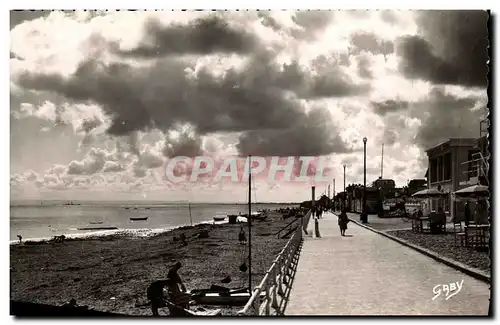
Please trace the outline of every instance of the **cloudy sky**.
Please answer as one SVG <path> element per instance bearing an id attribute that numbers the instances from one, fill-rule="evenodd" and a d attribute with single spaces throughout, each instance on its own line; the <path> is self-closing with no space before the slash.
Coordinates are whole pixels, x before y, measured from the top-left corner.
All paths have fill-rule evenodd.
<path id="1" fill-rule="evenodd" d="M 287 157 L 312 156 L 325 158 L 325 176 L 336 179 L 336 191 L 342 191 L 345 163 L 347 184 L 363 182 L 363 137 L 367 137 L 367 181 L 371 182 L 380 175 L 381 147 L 384 142 L 384 178 L 393 178 L 400 187 L 412 178 L 423 178 L 427 167 L 425 149 L 449 137 L 478 137 L 480 121 L 487 114 L 487 12 L 361 11 L 157 12 L 10 12 L 10 83 L 11 199 L 54 199 L 127 200 L 132 199 L 214 201 L 245 201 L 246 183 L 216 182 L 209 174 L 195 182 L 170 183 L 165 177 L 165 165 L 175 156 L 211 156 L 219 167 L 226 157 L 253 155 L 265 157 Z M 312 175 L 309 182 L 294 183 L 256 178 L 254 197 L 259 201 L 301 201 L 309 198 L 309 186 L 315 183 L 321 193 L 328 184 L 314 181 Z M 191 170 L 189 165 L 175 171 L 180 175 Z M 300 164 L 294 164 L 294 175 L 300 168 Z M 314 162 L 308 174 L 314 175 Z"/>

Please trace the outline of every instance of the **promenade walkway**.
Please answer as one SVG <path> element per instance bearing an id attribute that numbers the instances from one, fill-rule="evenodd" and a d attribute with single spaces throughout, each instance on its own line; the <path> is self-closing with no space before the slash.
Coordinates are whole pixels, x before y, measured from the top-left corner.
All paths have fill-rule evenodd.
<path id="1" fill-rule="evenodd" d="M 321 238 L 307 237 L 304 242 L 285 315 L 487 315 L 489 292 L 488 284 L 475 279 L 402 245 L 351 222 L 346 233 L 348 237 L 341 237 L 337 224 L 337 217 L 331 213 L 327 213 L 319 221 Z M 462 291 L 446 300 L 444 292 L 434 300 L 433 288 L 440 284 L 447 284 L 463 281 Z M 313 229 L 314 222 L 312 218 L 308 228 Z"/>

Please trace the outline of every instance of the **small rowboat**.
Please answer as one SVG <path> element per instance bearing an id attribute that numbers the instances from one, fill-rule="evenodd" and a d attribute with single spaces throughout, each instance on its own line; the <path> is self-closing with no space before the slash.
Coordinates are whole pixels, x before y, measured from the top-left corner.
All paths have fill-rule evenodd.
<path id="1" fill-rule="evenodd" d="M 213 217 L 214 221 L 224 221 L 225 219 L 225 217 L 223 216 L 215 216 L 217 217 Z"/>
<path id="2" fill-rule="evenodd" d="M 148 219 L 148 217 L 130 217 L 129 219 L 132 221 L 144 221 Z"/>

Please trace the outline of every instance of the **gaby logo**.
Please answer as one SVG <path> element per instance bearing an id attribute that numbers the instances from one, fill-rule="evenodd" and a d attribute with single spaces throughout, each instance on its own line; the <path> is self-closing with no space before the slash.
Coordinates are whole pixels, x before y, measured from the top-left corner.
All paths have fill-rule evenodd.
<path id="1" fill-rule="evenodd" d="M 461 291 L 463 284 L 464 280 L 460 281 L 462 282 L 457 281 L 452 283 L 446 284 L 440 284 L 436 285 L 433 289 L 433 293 L 436 295 L 431 299 L 433 300 L 437 299 L 443 292 L 446 300 L 447 300 Z"/>
<path id="2" fill-rule="evenodd" d="M 193 158 L 182 156 L 171 158 L 166 167 L 166 171 L 165 175 L 168 181 L 175 183 L 188 181 L 195 182 L 201 177 L 206 178 L 211 177 L 214 182 L 219 182 L 224 178 L 228 178 L 233 182 L 243 182 L 248 181 L 250 173 L 254 176 L 258 176 L 267 173 L 268 180 L 272 182 L 277 180 L 278 173 L 282 173 L 281 181 L 292 182 L 307 182 L 311 181 L 310 167 L 314 166 L 314 180 L 317 182 L 327 182 L 330 180 L 324 175 L 325 165 L 325 161 L 324 157 L 313 157 L 309 156 L 297 157 L 288 157 L 284 163 L 282 157 L 262 157 L 254 156 L 244 159 L 244 166 L 238 163 L 242 161 L 236 157 L 229 157 L 223 160 L 217 169 L 213 158 L 208 156 L 200 156 Z M 300 170 L 297 174 L 296 164 L 300 164 Z M 184 173 L 179 173 L 179 170 L 189 171 Z M 192 162 L 191 168 L 185 167 Z"/>

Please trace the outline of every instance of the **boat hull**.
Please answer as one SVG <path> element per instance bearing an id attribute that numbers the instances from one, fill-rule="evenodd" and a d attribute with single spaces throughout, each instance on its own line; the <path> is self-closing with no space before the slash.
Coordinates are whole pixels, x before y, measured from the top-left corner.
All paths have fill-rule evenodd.
<path id="1" fill-rule="evenodd" d="M 236 290 L 225 293 L 219 292 L 212 292 L 196 293 L 192 295 L 192 299 L 197 302 L 196 303 L 204 305 L 214 305 L 237 306 L 243 306 L 247 303 L 251 296 L 247 289 L 245 292 L 241 292 L 241 290 Z M 263 292 L 261 298 L 266 297 Z"/>

